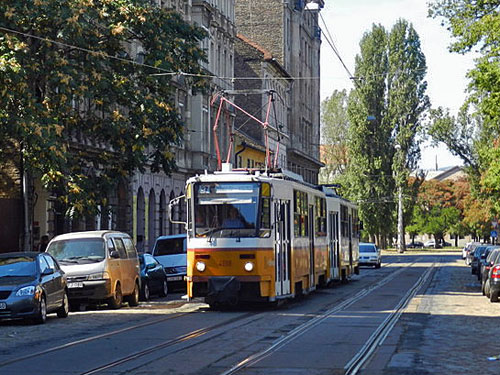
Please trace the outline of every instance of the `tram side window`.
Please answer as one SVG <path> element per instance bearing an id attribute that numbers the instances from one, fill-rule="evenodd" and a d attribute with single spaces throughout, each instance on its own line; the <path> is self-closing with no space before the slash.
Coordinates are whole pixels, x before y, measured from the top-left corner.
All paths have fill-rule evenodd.
<path id="1" fill-rule="evenodd" d="M 308 224 L 307 226 L 308 218 L 308 206 L 307 193 L 295 190 L 294 191 L 294 233 L 295 237 L 304 237 L 308 236 Z"/>
<path id="2" fill-rule="evenodd" d="M 348 237 L 349 235 L 349 223 L 348 210 L 347 206 L 345 206 L 341 205 L 340 209 L 341 229 L 341 236 L 344 237 Z"/>
<path id="3" fill-rule="evenodd" d="M 261 214 L 260 233 L 260 237 L 266 237 L 270 236 L 271 220 L 271 202 L 269 198 L 263 198 L 261 201 Z"/>
<path id="4" fill-rule="evenodd" d="M 321 237 L 326 236 L 327 228 L 326 199 L 320 197 L 316 197 L 315 200 L 316 210 L 315 233 L 316 237 Z"/>

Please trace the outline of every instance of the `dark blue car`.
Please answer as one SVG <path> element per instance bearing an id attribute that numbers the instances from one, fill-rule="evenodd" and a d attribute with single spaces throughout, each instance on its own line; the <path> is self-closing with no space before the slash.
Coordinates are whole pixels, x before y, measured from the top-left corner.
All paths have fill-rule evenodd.
<path id="1" fill-rule="evenodd" d="M 64 318 L 68 316 L 69 308 L 66 277 L 56 261 L 50 254 L 31 252 L 13 252 L 11 253 L 0 254 L 0 318 L 26 318 L 31 319 L 37 323 L 44 323 L 48 313 L 56 312 L 59 317 Z"/>
<path id="2" fill-rule="evenodd" d="M 152 294 L 156 294 L 162 297 L 166 296 L 168 292 L 167 279 L 166 273 L 162 265 L 151 255 L 147 253 L 139 254 L 141 282 L 141 299 L 146 301 L 149 300 Z"/>

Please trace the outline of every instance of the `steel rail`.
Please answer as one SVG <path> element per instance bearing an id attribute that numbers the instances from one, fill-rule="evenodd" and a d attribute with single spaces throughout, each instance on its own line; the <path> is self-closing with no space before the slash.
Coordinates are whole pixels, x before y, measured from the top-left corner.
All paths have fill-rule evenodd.
<path id="1" fill-rule="evenodd" d="M 0 362 L 0 368 L 10 364 L 23 361 L 29 359 L 74 346 L 86 343 L 115 335 L 133 330 L 160 323 L 192 313 L 186 312 L 184 313 L 178 313 L 165 317 L 123 328 L 109 332 L 77 340 L 64 344 L 40 351 L 32 353 L 26 355 Z"/>
<path id="2" fill-rule="evenodd" d="M 381 287 L 389 282 L 411 265 L 416 263 L 416 261 L 407 266 L 399 269 L 373 285 L 358 292 L 357 294 L 314 318 L 302 324 L 291 331 L 287 334 L 279 338 L 267 348 L 248 357 L 222 373 L 219 375 L 231 375 L 236 373 L 243 369 L 259 362 L 300 336 L 318 325 L 332 315 L 345 309 L 358 301 L 375 290 Z"/>
<path id="3" fill-rule="evenodd" d="M 241 316 L 232 318 L 223 322 L 214 325 L 199 329 L 193 331 L 179 336 L 173 339 L 170 339 L 163 342 L 142 350 L 133 353 L 118 359 L 85 372 L 78 374 L 81 375 L 89 375 L 97 373 L 141 357 L 171 346 L 182 343 L 189 340 L 194 339 L 207 334 L 221 327 L 226 326 L 235 322 L 243 320 L 251 316 L 259 316 L 258 319 L 254 319 L 254 321 L 262 318 L 264 313 L 247 313 Z"/>
<path id="4" fill-rule="evenodd" d="M 417 292 L 427 280 L 434 269 L 436 263 L 433 263 L 405 295 L 394 309 L 379 326 L 376 331 L 372 334 L 360 350 L 344 367 L 344 375 L 355 375 L 361 368 L 371 357 L 377 347 L 383 343 L 396 324 L 406 308 L 408 304 L 414 297 Z"/>

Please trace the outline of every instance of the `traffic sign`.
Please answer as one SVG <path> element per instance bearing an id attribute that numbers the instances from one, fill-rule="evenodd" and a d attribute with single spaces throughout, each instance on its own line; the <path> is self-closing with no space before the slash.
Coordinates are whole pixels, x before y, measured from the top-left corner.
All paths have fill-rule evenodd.
<path id="1" fill-rule="evenodd" d="M 493 238 L 497 238 L 498 236 L 498 234 L 496 230 L 492 230 L 491 233 L 491 237 Z"/>

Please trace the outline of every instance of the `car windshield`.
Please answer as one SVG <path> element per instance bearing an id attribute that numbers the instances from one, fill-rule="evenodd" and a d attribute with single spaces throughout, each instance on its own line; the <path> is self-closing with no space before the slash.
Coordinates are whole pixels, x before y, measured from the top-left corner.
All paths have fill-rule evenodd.
<path id="1" fill-rule="evenodd" d="M 361 253 L 374 253 L 376 252 L 376 248 L 375 245 L 367 244 L 360 244 L 359 249 Z"/>
<path id="2" fill-rule="evenodd" d="M 87 262 L 95 262 L 104 260 L 105 256 L 105 251 L 104 240 L 100 238 L 92 238 L 90 239 L 76 239 L 55 241 L 51 243 L 47 251 L 59 261 L 62 262 L 76 263 Z"/>
<path id="3" fill-rule="evenodd" d="M 0 278 L 5 277 L 25 277 L 34 275 L 36 271 L 36 264 L 34 258 L 30 257 L 16 256 L 18 257 L 0 258 Z"/>
<path id="4" fill-rule="evenodd" d="M 154 256 L 172 255 L 177 254 L 181 254 L 185 253 L 185 249 L 184 245 L 185 237 L 180 238 L 162 239 L 158 239 L 155 246 L 154 252 Z"/>

